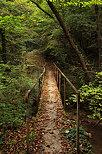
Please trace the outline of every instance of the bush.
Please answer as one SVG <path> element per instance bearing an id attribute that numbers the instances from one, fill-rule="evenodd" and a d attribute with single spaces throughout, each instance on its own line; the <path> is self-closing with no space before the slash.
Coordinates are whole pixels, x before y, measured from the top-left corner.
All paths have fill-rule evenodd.
<path id="1" fill-rule="evenodd" d="M 81 100 L 80 98 L 81 105 L 80 103 L 81 107 L 84 107 L 85 110 L 86 108 L 89 112 L 90 110 L 92 114 L 87 117 L 89 117 L 95 119 L 96 117 L 100 119 L 102 118 L 102 72 L 98 72 L 100 73 L 97 73 L 95 80 L 92 82 L 91 82 L 87 85 L 82 86 L 79 91 L 80 91 Z M 74 95 L 73 94 L 70 98 L 71 101 L 76 102 L 76 96 Z"/>
<path id="2" fill-rule="evenodd" d="M 21 71 L 20 66 L 12 66 L 5 64 L 1 64 L 0 67 L 0 73 L 1 71 L 0 78 L 0 113 L 0 125 L 2 128 L 6 128 L 6 129 L 10 127 L 17 127 L 21 125 L 23 123 L 25 115 L 25 110 L 26 106 L 23 102 L 25 92 L 29 89 L 34 81 L 28 78 L 26 74 L 27 73 L 22 72 L 22 69 Z"/>

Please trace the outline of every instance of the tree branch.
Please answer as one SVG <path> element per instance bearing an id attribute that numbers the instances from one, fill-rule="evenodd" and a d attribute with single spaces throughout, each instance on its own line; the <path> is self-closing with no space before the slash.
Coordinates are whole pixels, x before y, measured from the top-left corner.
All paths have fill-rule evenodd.
<path id="1" fill-rule="evenodd" d="M 85 63 L 85 60 L 80 51 L 80 50 L 74 40 L 72 36 L 71 35 L 70 31 L 66 28 L 66 26 L 61 17 L 55 6 L 52 4 L 54 3 L 49 0 L 46 0 L 49 6 L 54 14 L 60 25 L 68 41 L 71 46 L 76 52 L 77 56 L 78 56 L 84 72 L 85 73 L 86 81 L 86 82 L 89 81 L 89 75 L 87 67 Z"/>
<path id="2" fill-rule="evenodd" d="M 43 9 L 40 7 L 40 5 L 32 0 L 30 0 L 31 2 L 35 4 L 38 8 L 46 14 L 51 18 L 53 19 L 55 18 Z"/>

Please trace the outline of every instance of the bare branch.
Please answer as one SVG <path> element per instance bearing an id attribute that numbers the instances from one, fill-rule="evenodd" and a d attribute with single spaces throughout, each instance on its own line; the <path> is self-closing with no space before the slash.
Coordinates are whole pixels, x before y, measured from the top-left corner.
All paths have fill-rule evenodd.
<path id="1" fill-rule="evenodd" d="M 53 19 L 55 18 L 43 9 L 40 7 L 40 5 L 32 0 L 30 0 L 31 2 L 35 4 L 38 8 L 46 14 L 51 18 Z"/>

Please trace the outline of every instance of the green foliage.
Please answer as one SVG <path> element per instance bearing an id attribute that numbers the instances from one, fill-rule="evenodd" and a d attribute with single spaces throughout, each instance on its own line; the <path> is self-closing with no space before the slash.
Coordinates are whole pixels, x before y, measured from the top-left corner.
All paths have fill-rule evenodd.
<path id="1" fill-rule="evenodd" d="M 91 111 L 92 114 L 88 116 L 91 118 L 96 118 L 96 117 L 100 119 L 102 118 L 102 72 L 99 72 L 99 74 L 98 72 L 94 81 L 89 83 L 88 85 L 84 85 L 80 88 L 79 92 L 80 90 L 80 94 L 81 98 L 80 100 L 81 104 L 80 105 L 84 107 L 88 110 Z M 73 102 L 76 102 L 76 97 L 75 95 L 71 95 L 73 96 L 69 99 L 72 101 L 73 99 Z"/>
<path id="2" fill-rule="evenodd" d="M 34 141 L 36 133 L 35 135 L 35 131 L 32 131 L 29 135 L 29 141 L 32 142 Z"/>
<path id="3" fill-rule="evenodd" d="M 34 25 L 36 22 L 36 20 L 33 20 L 34 16 L 34 12 L 35 8 L 31 2 L 27 2 L 26 0 L 18 1 L 14 0 L 16 1 L 3 1 L 1 5 L 0 16 L 0 28 L 1 28 L 5 31 L 6 47 L 7 61 L 12 64 L 19 63 L 22 52 L 26 51 L 30 51 L 34 48 L 33 45 L 33 38 L 36 34 L 34 31 Z M 1 42 L 1 38 L 0 41 L 0 50 L 2 49 Z M 13 58 L 13 62 L 12 60 Z"/>
<path id="4" fill-rule="evenodd" d="M 80 151 L 83 153 L 89 153 L 93 154 L 92 149 L 93 151 L 93 148 L 89 141 L 88 140 L 88 135 L 86 134 L 88 134 L 81 126 L 79 129 L 79 137 Z M 69 154 L 70 152 L 74 154 L 75 152 L 76 154 L 76 127 L 74 127 L 66 130 L 62 130 L 62 132 L 67 138 L 68 144 L 68 148 Z"/>
<path id="5" fill-rule="evenodd" d="M 0 126 L 4 127 L 2 128 L 16 127 L 20 125 L 21 125 L 24 120 L 25 114 L 25 110 L 26 106 L 23 102 L 24 95 L 27 89 L 32 86 L 33 80 L 29 79 L 26 75 L 20 68 L 20 66 L 13 66 L 1 64 L 0 67 L 0 101 L 1 102 L 0 107 L 0 116 L 1 114 L 0 122 Z"/>
<path id="6" fill-rule="evenodd" d="M 71 5 L 84 7 L 93 5 L 98 4 L 96 5 L 101 5 L 102 3 L 102 1 L 100 0 L 69 0 L 71 1 L 67 0 L 61 0 L 57 1 L 59 2 L 63 5 L 67 6 Z M 56 0 L 49 0 L 52 2 L 56 2 Z"/>
<path id="7" fill-rule="evenodd" d="M 70 48 L 61 30 L 60 29 L 58 24 L 52 19 L 51 19 L 38 8 L 31 1 L 23 0 L 16 0 L 12 1 L 2 1 L 1 6 L 3 7 L 0 11 L 1 14 L 0 19 L 0 27 L 4 28 L 5 30 L 6 39 L 7 45 L 6 43 L 7 57 L 8 61 L 9 61 L 14 64 L 18 62 L 22 52 L 26 51 L 30 51 L 34 49 L 39 49 L 39 51 L 50 57 L 50 56 L 54 57 L 63 65 L 74 65 L 78 65 L 77 58 Z M 96 42 L 95 21 L 94 12 L 93 7 L 88 8 L 90 7 L 83 8 L 78 5 L 69 5 L 69 8 L 67 4 L 69 1 L 65 0 L 66 1 L 62 1 L 58 0 L 60 1 L 52 1 L 55 2 L 59 12 L 63 15 L 63 18 L 66 24 L 71 30 L 71 32 L 78 43 L 86 52 L 86 54 L 91 54 L 95 52 L 97 54 Z M 50 12 L 49 8 L 45 0 L 35 0 L 42 8 L 48 12 Z M 70 1 L 72 3 L 81 3 L 81 1 Z M 60 6 L 64 4 L 66 4 L 65 6 Z M 1 49 L 1 44 L 0 46 L 0 51 Z M 86 1 L 82 2 L 85 3 Z M 14 59 L 13 61 L 11 60 Z"/>

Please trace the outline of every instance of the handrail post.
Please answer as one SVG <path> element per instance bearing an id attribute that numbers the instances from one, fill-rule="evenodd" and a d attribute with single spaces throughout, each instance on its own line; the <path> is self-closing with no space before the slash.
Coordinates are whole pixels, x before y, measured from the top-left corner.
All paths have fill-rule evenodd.
<path id="1" fill-rule="evenodd" d="M 45 72 L 42 77 L 42 86 L 43 84 Z"/>
<path id="2" fill-rule="evenodd" d="M 59 71 L 59 93 L 61 89 L 61 73 Z"/>
<path id="3" fill-rule="evenodd" d="M 40 88 L 40 78 L 39 80 L 38 91 Z"/>
<path id="4" fill-rule="evenodd" d="M 25 103 L 26 101 L 26 140 L 27 150 L 27 154 L 29 154 L 29 148 L 30 150 L 29 145 L 29 132 L 30 134 L 29 129 L 29 104 L 28 99 L 27 97 Z"/>
<path id="5" fill-rule="evenodd" d="M 38 85 L 38 92 L 37 101 L 37 105 L 39 102 L 40 90 L 40 80 L 39 78 Z"/>
<path id="6" fill-rule="evenodd" d="M 57 86 L 58 84 L 58 75 L 59 73 L 57 69 L 57 71 Z"/>
<path id="7" fill-rule="evenodd" d="M 64 77 L 64 109 L 66 105 L 66 81 Z"/>
<path id="8" fill-rule="evenodd" d="M 55 77 L 57 80 L 57 68 L 55 66 Z"/>
<path id="9" fill-rule="evenodd" d="M 77 148 L 76 154 L 79 154 L 80 151 L 79 146 L 79 109 L 80 97 L 80 93 L 78 93 L 76 94 L 77 100 L 77 126 L 76 130 L 77 128 L 76 133 L 76 150 Z"/>

